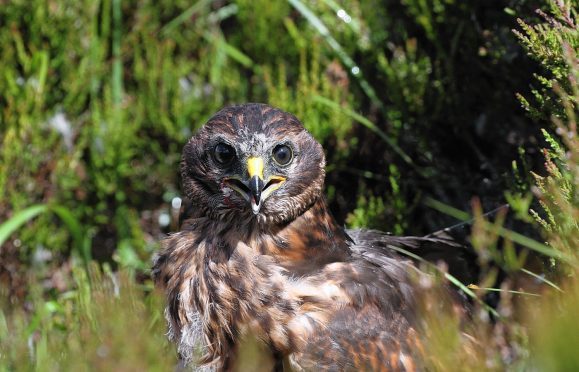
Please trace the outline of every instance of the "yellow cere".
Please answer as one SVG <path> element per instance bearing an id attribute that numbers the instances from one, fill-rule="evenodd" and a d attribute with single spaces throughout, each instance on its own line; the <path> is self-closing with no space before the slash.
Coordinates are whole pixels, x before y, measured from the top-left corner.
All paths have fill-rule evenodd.
<path id="1" fill-rule="evenodd" d="M 261 179 L 263 179 L 263 175 L 264 163 L 262 158 L 256 157 L 252 157 L 248 159 L 247 163 L 247 167 L 250 178 L 257 176 Z"/>

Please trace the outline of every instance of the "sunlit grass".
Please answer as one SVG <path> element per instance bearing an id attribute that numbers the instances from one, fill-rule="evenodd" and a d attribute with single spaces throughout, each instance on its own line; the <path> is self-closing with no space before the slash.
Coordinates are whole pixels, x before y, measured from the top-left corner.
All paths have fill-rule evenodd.
<path id="1" fill-rule="evenodd" d="M 407 218 L 420 203 L 462 220 L 474 219 L 472 242 L 481 258 L 482 275 L 477 283 L 463 283 L 446 272 L 444 266 L 421 263 L 433 276 L 423 296 L 423 357 L 427 370 L 578 370 L 579 263 L 578 150 L 576 131 L 578 84 L 576 10 L 565 11 L 573 2 L 548 2 L 543 23 L 533 27 L 520 20 L 519 39 L 546 70 L 536 83 L 516 81 L 504 67 L 516 45 L 509 44 L 509 26 L 496 24 L 497 30 L 480 29 L 475 9 L 465 2 L 404 0 L 379 6 L 372 2 L 235 0 L 227 3 L 203 0 L 79 1 L 13 0 L 0 6 L 0 93 L 0 254 L 8 260 L 0 264 L 0 371 L 59 370 L 173 370 L 177 364 L 174 346 L 167 343 L 162 315 L 164 300 L 155 294 L 147 274 L 155 244 L 167 231 L 176 229 L 176 213 L 168 203 L 179 194 L 177 171 L 182 144 L 209 116 L 226 104 L 264 100 L 296 114 L 325 147 L 334 182 L 356 183 L 357 195 L 336 195 L 336 184 L 329 184 L 330 199 L 354 209 L 350 222 L 403 234 L 420 221 Z M 476 202 L 469 213 L 425 196 L 447 179 L 439 172 L 432 132 L 446 121 L 459 133 L 478 124 L 462 107 L 485 92 L 489 101 L 510 83 L 542 87 L 521 98 L 522 106 L 548 128 L 550 115 L 555 113 L 553 130 L 544 130 L 546 172 L 534 175 L 533 195 L 518 195 L 511 189 L 506 198 L 521 208 L 515 212 L 544 233 L 539 241 L 504 227 L 501 222 L 487 220 Z M 443 299 L 448 293 L 439 286 L 461 289 L 472 304 L 471 314 L 465 318 Z M 488 306 L 483 300 L 490 291 L 502 297 L 497 309 Z M 476 58 L 461 55 L 461 47 L 480 44 Z M 522 1 L 501 11 L 511 15 L 530 6 Z M 496 287 L 497 269 L 489 263 L 494 260 L 508 276 Z M 504 111 L 495 111 L 506 124 L 522 120 Z M 15 278 L 23 288 L 17 296 L 9 296 L 11 280 Z M 489 77 L 493 82 L 491 91 L 479 91 Z M 542 265 L 526 268 L 530 256 Z M 357 178 L 345 179 L 342 170 L 347 169 Z M 450 188 L 466 178 L 455 177 Z M 532 198 L 540 202 L 530 212 Z M 368 146 L 356 159 L 349 157 Z"/>
<path id="2" fill-rule="evenodd" d="M 87 370 L 166 371 L 176 367 L 176 353 L 165 337 L 165 323 L 162 317 L 163 300 L 152 293 L 144 293 L 142 285 L 136 284 L 132 275 L 125 271 L 114 273 L 109 269 L 101 270 L 95 265 L 91 265 L 88 276 L 84 269 L 73 268 L 74 288 L 51 299 L 43 295 L 41 286 L 31 281 L 31 294 L 25 309 L 3 305 L 0 312 L 0 370 L 28 370 L 33 369 L 46 371 L 69 370 Z"/>

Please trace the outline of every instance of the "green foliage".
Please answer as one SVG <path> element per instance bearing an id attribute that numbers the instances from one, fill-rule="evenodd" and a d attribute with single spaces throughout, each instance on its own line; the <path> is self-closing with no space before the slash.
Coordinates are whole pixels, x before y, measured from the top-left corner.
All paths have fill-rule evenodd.
<path id="1" fill-rule="evenodd" d="M 0 175 L 0 214 L 4 217 L 33 203 L 54 201 L 69 208 L 85 226 L 88 238 L 112 229 L 120 241 L 130 242 L 136 252 L 145 253 L 138 213 L 145 195 L 160 194 L 173 185 L 180 148 L 195 127 L 203 123 L 200 118 L 217 110 L 223 103 L 223 91 L 239 91 L 240 72 L 229 68 L 228 60 L 216 65 L 209 62 L 216 55 L 222 55 L 226 46 L 205 41 L 211 30 L 218 30 L 214 22 L 207 21 L 183 33 L 176 29 L 166 29 L 159 34 L 163 18 L 180 13 L 185 1 L 176 6 L 142 1 L 132 17 L 121 17 L 133 7 L 122 8 L 119 1 L 81 4 L 76 2 L 47 5 L 38 0 L 35 4 L 15 2 L 0 11 L 9 26 L 0 30 L 2 61 L 13 61 L 1 65 L 0 90 L 5 91 L 2 101 L 0 140 L 2 144 Z M 20 236 L 26 254 L 30 246 L 66 247 L 67 235 L 51 217 L 43 216 L 23 230 Z M 196 9 L 210 21 L 210 10 L 207 4 Z M 194 54 L 205 56 L 192 63 L 190 56 Z M 157 13 L 160 5 L 166 13 Z"/>
<path id="2" fill-rule="evenodd" d="M 243 46 L 243 51 L 252 56 L 257 58 L 256 63 L 270 62 L 277 60 L 295 59 L 295 46 L 291 37 L 287 32 L 285 23 L 289 20 L 291 8 L 289 3 L 285 1 L 272 2 L 265 0 L 236 0 L 237 10 L 238 31 L 233 37 L 235 44 Z M 272 42 L 272 35 L 276 35 L 275 42 Z"/>
<path id="3" fill-rule="evenodd" d="M 426 56 L 418 54 L 416 39 L 408 39 L 404 48 L 402 47 L 396 47 L 390 60 L 383 54 L 378 56 L 378 62 L 380 67 L 386 78 L 386 83 L 396 107 L 400 109 L 404 109 L 404 113 L 409 113 L 413 115 L 418 115 L 422 113 L 424 109 L 424 98 L 429 82 L 429 76 L 432 72 L 430 59 Z M 401 116 L 400 112 L 392 111 L 390 118 L 397 127 L 401 124 L 395 115 Z"/>
<path id="4" fill-rule="evenodd" d="M 522 196 L 508 193 L 508 198 L 518 217 L 528 222 L 536 221 L 541 229 L 545 245 L 503 228 L 504 215 L 489 223 L 482 215 L 480 203 L 474 203 L 475 221 L 471 238 L 473 246 L 477 249 L 483 272 L 480 286 L 468 286 L 482 292 L 490 290 L 483 287 L 484 283 L 494 283 L 496 274 L 487 268 L 489 262 L 494 261 L 511 274 L 501 287 L 490 289 L 501 293 L 501 301 L 498 310 L 500 318 L 497 326 L 491 327 L 483 320 L 470 325 L 466 333 L 474 335 L 480 348 L 469 344 L 469 339 L 463 340 L 457 354 L 458 341 L 465 329 L 456 325 L 456 318 L 448 311 L 442 321 L 431 309 L 427 309 L 424 331 L 426 343 L 425 361 L 430 370 L 447 370 L 459 364 L 466 370 L 495 369 L 501 370 L 508 368 L 516 370 L 534 368 L 557 371 L 576 370 L 578 365 L 577 349 L 579 329 L 574 317 L 579 311 L 578 293 L 579 243 L 579 197 L 577 193 L 579 182 L 579 145 L 576 132 L 579 109 L 579 70 L 577 49 L 569 50 L 562 41 L 567 39 L 567 31 L 553 17 L 540 13 L 551 23 L 526 31 L 530 38 L 519 36 L 531 54 L 549 68 L 555 77 L 541 92 L 534 91 L 547 101 L 547 96 L 552 97 L 550 107 L 540 106 L 535 111 L 545 116 L 552 114 L 552 121 L 556 134 L 544 129 L 542 133 L 549 148 L 542 151 L 545 160 L 543 175 L 533 172 L 534 184 L 531 189 L 541 209 L 531 209 L 531 195 Z M 530 257 L 525 250 L 514 250 L 513 242 L 549 257 L 547 268 L 541 276 L 523 267 Z M 511 297 L 521 292 L 509 290 L 514 285 L 520 285 L 524 280 L 516 275 L 517 271 L 529 275 L 543 285 L 526 285 L 539 293 L 525 293 L 531 296 L 525 301 Z M 575 14 L 575 10 L 566 7 L 563 1 L 551 2 L 554 15 L 560 19 Z M 502 348 L 498 345 L 507 345 L 510 362 L 490 350 Z M 512 317 L 516 313 L 522 314 L 523 322 Z M 558 285 L 550 281 L 549 277 L 562 284 Z M 469 359 L 460 358 L 470 353 Z M 488 336 L 491 329 L 494 340 Z M 425 296 L 424 302 L 433 301 Z M 515 168 L 517 175 L 522 171 Z M 518 182 L 524 177 L 518 176 Z"/>
<path id="5" fill-rule="evenodd" d="M 445 7 L 454 3 L 454 0 L 403 0 L 403 2 L 406 6 L 409 12 L 415 19 L 417 24 L 421 26 L 424 30 L 428 39 L 435 41 L 438 39 L 437 30 L 437 24 L 445 23 Z"/>
<path id="6" fill-rule="evenodd" d="M 538 10 L 544 21 L 542 24 L 530 25 L 521 19 L 517 20 L 522 31 L 513 30 L 531 57 L 539 62 L 543 67 L 546 73 L 545 75 L 535 75 L 540 87 L 532 89 L 532 94 L 536 103 L 532 104 L 520 94 L 519 99 L 525 109 L 536 119 L 547 119 L 553 114 L 564 118 L 565 112 L 562 108 L 561 96 L 554 94 L 552 89 L 554 84 L 558 84 L 569 94 L 571 99 L 578 99 L 569 84 L 568 76 L 571 72 L 569 60 L 575 58 L 576 52 L 579 48 L 579 19 L 577 15 L 577 9 L 573 7 L 573 1 L 559 1 L 549 0 L 547 3 L 551 14 Z"/>
<path id="7" fill-rule="evenodd" d="M 579 357 L 576 351 L 579 344 L 579 326 L 576 320 L 576 315 L 579 311 L 579 284 L 576 279 L 565 289 L 565 293 L 551 293 L 544 301 L 539 314 L 532 310 L 528 323 L 533 324 L 532 331 L 532 338 L 533 342 L 532 349 L 534 364 L 537 368 L 547 371 L 571 371 L 579 369 Z"/>
<path id="8" fill-rule="evenodd" d="M 164 320 L 161 315 L 162 303 L 161 299 L 152 294 L 144 295 L 142 289 L 134 283 L 132 275 L 125 271 L 114 273 L 107 269 L 103 271 L 92 265 L 88 271 L 73 269 L 74 290 L 63 293 L 55 299 L 45 300 L 39 285 L 32 285 L 29 301 L 32 314 L 26 314 L 22 310 L 7 307 L 0 296 L 0 370 L 29 370 L 39 368 L 46 371 L 67 370 L 141 370 L 162 371 L 174 368 L 177 362 L 175 354 L 164 335 Z"/>
<path id="9" fill-rule="evenodd" d="M 405 215 L 407 208 L 400 190 L 400 173 L 394 165 L 390 165 L 390 175 L 389 180 L 392 190 L 391 195 L 388 199 L 378 197 L 371 195 L 367 198 L 363 194 L 359 197 L 356 208 L 347 217 L 346 222 L 350 228 L 371 228 L 381 230 L 386 230 L 396 235 L 402 235 L 406 227 L 405 222 Z"/>
<path id="10" fill-rule="evenodd" d="M 70 234 L 73 237 L 74 243 L 73 247 L 77 255 L 83 262 L 85 266 L 89 264 L 91 258 L 91 254 L 89 250 L 89 243 L 86 237 L 86 233 L 75 219 L 73 213 L 69 210 L 61 206 L 53 205 L 49 206 L 45 205 L 34 205 L 20 211 L 9 219 L 0 224 L 0 246 L 2 246 L 9 237 L 25 223 L 40 215 L 51 212 L 58 216 L 67 227 Z"/>
<path id="11" fill-rule="evenodd" d="M 534 26 L 529 25 L 519 20 L 523 33 L 514 31 L 526 47 L 530 55 L 539 61 L 551 75 L 550 79 L 543 78 L 539 79 L 543 85 L 542 90 L 533 92 L 540 100 L 541 105 L 529 113 L 535 116 L 534 111 L 540 110 L 541 115 L 552 115 L 552 120 L 556 135 L 545 129 L 541 131 L 548 148 L 543 150 L 545 175 L 534 172 L 535 192 L 541 209 L 530 209 L 529 212 L 542 229 L 549 245 L 555 250 L 573 258 L 574 261 L 559 262 L 553 261 L 557 269 L 569 275 L 574 275 L 573 262 L 577 260 L 579 241 L 579 197 L 577 192 L 579 185 L 578 163 L 579 145 L 576 132 L 579 109 L 579 86 L 578 82 L 579 72 L 578 58 L 579 42 L 579 29 L 577 25 L 577 11 L 570 2 L 560 1 L 549 1 L 550 13 L 538 12 L 547 23 Z"/>
<path id="12" fill-rule="evenodd" d="M 545 139 L 551 148 L 543 151 L 545 159 L 546 176 L 534 175 L 537 188 L 536 192 L 543 214 L 531 209 L 530 212 L 543 229 L 550 245 L 558 251 L 574 257 L 576 261 L 579 257 L 579 223 L 579 171 L 576 166 L 579 162 L 579 144 L 576 132 L 576 118 L 579 113 L 579 102 L 576 98 L 568 97 L 562 97 L 564 102 L 569 102 L 566 106 L 566 115 L 569 119 L 568 124 L 556 119 L 557 132 L 562 140 L 563 144 L 559 144 L 552 135 L 544 130 Z M 579 91 L 579 85 L 576 80 L 569 82 L 576 92 Z M 563 270 L 572 275 L 576 275 L 575 270 L 572 266 Z"/>
<path id="13" fill-rule="evenodd" d="M 548 336 L 532 341 L 540 364 L 551 370 L 573 366 L 573 343 L 560 345 L 556 339 L 571 339 L 577 332 L 566 315 L 579 311 L 564 295 L 576 292 L 575 284 L 558 287 L 560 277 L 549 271 L 549 279 L 523 268 L 528 253 L 515 249 L 513 243 L 549 257 L 555 272 L 576 277 L 578 237 L 576 119 L 579 81 L 577 12 L 572 1 L 546 1 L 538 24 L 531 11 L 538 5 L 529 0 L 510 0 L 503 4 L 446 0 L 357 1 L 313 0 L 215 2 L 176 0 L 31 1 L 13 0 L 0 8 L 0 148 L 0 370 L 61 369 L 91 369 L 166 370 L 174 367 L 173 349 L 166 344 L 158 299 L 151 293 L 146 275 L 160 236 L 176 227 L 177 211 L 169 204 L 179 193 L 177 170 L 181 148 L 192 132 L 226 103 L 267 102 L 295 114 L 324 146 L 328 160 L 328 198 L 350 227 L 369 227 L 399 233 L 424 234 L 444 225 L 422 205 L 424 196 L 465 207 L 474 194 L 494 200 L 502 198 L 506 183 L 517 187 L 508 197 L 523 219 L 538 221 L 544 231 L 544 244 L 485 220 L 477 205 L 473 240 L 483 265 L 480 284 L 469 287 L 446 274 L 442 276 L 479 301 L 488 290 L 500 291 L 502 300 L 496 328 L 482 317 L 469 330 L 485 347 L 470 344 L 452 310 L 436 302 L 444 294 L 428 291 L 434 306 L 424 308 L 434 318 L 427 321 L 427 365 L 434 370 L 526 367 L 529 363 L 527 335 L 511 297 L 526 292 L 508 280 L 503 288 L 491 288 L 498 272 L 484 266 L 494 260 L 511 275 L 522 273 L 555 290 L 567 290 L 553 305 L 569 310 L 551 327 L 538 325 L 537 332 Z M 536 147 L 536 126 L 517 110 L 516 91 L 525 109 L 544 126 L 553 114 L 555 133 L 544 131 L 546 172 L 537 171 L 528 161 Z M 543 298 L 529 302 L 547 326 L 558 310 L 542 306 Z M 121 268 L 118 274 L 88 265 L 90 256 Z M 502 183 L 518 150 L 520 161 L 515 180 Z M 524 58 L 517 41 L 540 66 L 540 72 Z M 532 205 L 529 189 L 538 197 L 540 208 L 528 211 Z M 535 187 L 527 186 L 529 169 L 534 169 Z M 477 300 L 473 314 L 489 314 Z M 533 72 L 536 80 L 527 92 Z"/>
<path id="14" fill-rule="evenodd" d="M 307 49 L 300 49 L 300 63 L 299 74 L 295 86 L 287 87 L 287 69 L 285 64 L 281 63 L 278 67 L 277 79 L 272 78 L 270 69 L 266 68 L 264 72 L 264 80 L 267 88 L 268 102 L 296 115 L 304 124 L 307 129 L 320 141 L 326 141 L 331 138 L 343 143 L 351 125 L 351 120 L 341 112 L 329 109 L 314 99 L 321 96 L 337 103 L 342 107 L 348 108 L 350 97 L 348 90 L 349 81 L 347 74 L 338 63 L 330 64 L 325 72 L 320 71 L 321 66 L 319 49 L 313 46 L 311 51 L 312 57 L 308 66 Z M 341 145 L 346 147 L 347 143 Z"/>
<path id="15" fill-rule="evenodd" d="M 384 218 L 386 210 L 384 199 L 373 196 L 368 197 L 368 199 L 362 195 L 358 200 L 357 208 L 350 214 L 349 214 L 346 223 L 352 228 L 361 228 L 365 227 L 372 228 L 384 228 L 384 221 L 380 221 L 379 218 Z M 376 221 L 376 225 L 371 224 Z"/>
<path id="16" fill-rule="evenodd" d="M 14 212 L 37 203 L 54 203 L 69 209 L 84 227 L 91 251 L 110 259 L 121 245 L 125 253 L 115 258 L 144 268 L 153 247 L 151 243 L 164 227 L 142 215 L 155 217 L 168 211 L 162 195 L 179 189 L 176 173 L 180 148 L 193 131 L 224 104 L 247 101 L 267 101 L 296 114 L 328 150 L 328 159 L 338 172 L 352 168 L 345 160 L 363 156 L 357 150 L 371 145 L 378 161 L 356 166 L 355 174 L 373 173 L 385 180 L 392 176 L 389 167 L 375 166 L 381 161 L 392 162 L 400 174 L 401 187 L 409 191 L 393 196 L 390 184 L 369 187 L 363 178 L 358 191 L 341 187 L 339 194 L 346 192 L 353 204 L 367 192 L 381 198 L 388 197 L 399 210 L 415 202 L 403 199 L 408 195 L 421 195 L 411 176 L 430 177 L 437 173 L 431 168 L 435 157 L 435 142 L 427 140 L 440 122 L 464 120 L 450 117 L 441 105 L 455 95 L 451 64 L 460 42 L 457 35 L 448 54 L 443 19 L 460 17 L 465 8 L 450 1 L 423 2 L 405 1 L 398 6 L 356 1 L 308 1 L 270 2 L 238 1 L 223 6 L 204 0 L 191 4 L 185 1 L 145 1 L 61 2 L 57 4 L 37 0 L 32 3 L 16 0 L 0 10 L 0 15 L 9 27 L 0 29 L 1 57 L 4 62 L 0 67 L 1 117 L 0 217 L 9 218 Z M 59 220 L 44 214 L 19 230 L 20 251 L 24 259 L 38 246 L 66 252 L 73 239 Z M 373 132 L 384 143 L 358 140 L 368 135 L 359 124 Z M 403 221 L 411 214 L 396 216 L 397 232 L 409 225 Z M 427 170 L 416 165 L 415 158 L 425 157 Z M 402 19 L 392 16 L 399 13 L 407 15 Z"/>

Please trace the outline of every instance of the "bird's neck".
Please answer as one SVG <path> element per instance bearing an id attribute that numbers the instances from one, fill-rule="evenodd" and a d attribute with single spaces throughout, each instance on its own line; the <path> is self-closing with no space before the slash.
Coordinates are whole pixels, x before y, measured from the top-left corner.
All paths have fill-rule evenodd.
<path id="1" fill-rule="evenodd" d="M 251 248 L 252 254 L 271 256 L 276 263 L 295 275 L 305 275 L 320 268 L 324 264 L 346 260 L 350 255 L 350 249 L 348 243 L 350 239 L 343 228 L 339 225 L 329 211 L 324 197 L 320 197 L 300 215 L 292 221 L 278 224 L 267 224 L 268 220 L 237 218 L 228 220 L 228 223 L 205 216 L 201 210 L 196 212 L 201 214 L 196 217 L 194 211 L 192 217 L 186 220 L 181 226 L 182 230 L 204 231 L 203 236 L 209 236 L 218 241 L 225 241 L 225 246 L 233 248 L 241 243 Z M 233 252 L 219 249 L 213 249 L 210 254 L 228 256 Z"/>
<path id="2" fill-rule="evenodd" d="M 318 269 L 325 264 L 345 260 L 351 255 L 348 245 L 348 237 L 343 228 L 339 226 L 329 211 L 324 198 L 320 197 L 310 208 L 297 218 L 289 223 L 275 226 L 260 232 L 255 241 L 260 254 L 268 255 L 274 257 L 277 262 L 292 273 L 298 275 L 306 275 L 310 272 Z"/>

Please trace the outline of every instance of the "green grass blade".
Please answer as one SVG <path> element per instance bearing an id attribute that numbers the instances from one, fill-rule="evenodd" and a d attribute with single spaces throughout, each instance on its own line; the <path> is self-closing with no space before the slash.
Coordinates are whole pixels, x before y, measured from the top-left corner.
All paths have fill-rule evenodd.
<path id="1" fill-rule="evenodd" d="M 501 318 L 497 311 L 480 299 L 470 288 L 455 277 L 450 274 L 446 272 L 441 271 L 447 280 L 453 284 L 457 287 L 467 295 L 472 298 L 479 303 L 488 311 L 498 318 Z M 432 267 L 440 272 L 440 269 L 436 265 L 409 251 L 402 248 L 391 245 L 387 247 L 396 251 L 414 259 L 420 262 Z"/>
<path id="2" fill-rule="evenodd" d="M 528 270 L 523 268 L 521 271 L 535 278 L 540 281 L 545 283 L 550 286 L 561 292 L 563 292 L 563 290 L 561 288 L 551 281 L 539 275 Z"/>
<path id="3" fill-rule="evenodd" d="M 161 35 L 165 36 L 173 30 L 178 27 L 192 17 L 193 15 L 201 10 L 212 2 L 211 0 L 200 0 L 184 11 L 178 16 L 165 25 L 161 30 Z"/>
<path id="4" fill-rule="evenodd" d="M 578 265 L 574 258 L 549 246 L 536 241 L 528 237 L 508 229 L 502 227 L 498 227 L 491 224 L 487 224 L 487 228 L 492 231 L 497 233 L 504 238 L 510 239 L 511 241 L 529 249 L 533 250 L 546 256 L 561 260 L 571 265 L 576 266 Z"/>
<path id="5" fill-rule="evenodd" d="M 83 262 L 87 266 L 91 259 L 90 245 L 87 242 L 82 226 L 77 220 L 73 214 L 70 210 L 61 206 L 51 206 L 50 208 L 62 221 L 67 227 L 70 234 L 72 235 L 75 249 L 83 261 Z"/>
<path id="6" fill-rule="evenodd" d="M 91 259 L 90 242 L 86 239 L 84 231 L 81 224 L 77 221 L 72 212 L 66 208 L 56 205 L 34 205 L 14 214 L 12 217 L 0 225 L 0 248 L 10 236 L 23 225 L 40 214 L 45 213 L 49 211 L 55 213 L 66 226 L 73 239 L 74 248 L 82 259 L 84 265 L 87 266 Z"/>
<path id="7" fill-rule="evenodd" d="M 317 95 L 314 96 L 314 100 L 319 103 L 331 108 L 344 114 L 363 125 L 376 134 L 386 143 L 408 164 L 416 168 L 411 158 L 383 131 L 368 119 L 352 110 L 343 107 L 338 103 L 324 97 Z"/>
<path id="8" fill-rule="evenodd" d="M 218 46 L 218 47 L 222 49 L 225 54 L 243 66 L 247 68 L 254 68 L 254 63 L 252 59 L 234 46 L 230 44 L 224 39 L 222 35 L 216 36 L 208 32 L 206 32 L 203 36 L 207 41 Z"/>
<path id="9" fill-rule="evenodd" d="M 547 245 L 543 244 L 521 234 L 503 227 L 497 226 L 491 223 L 485 223 L 484 226 L 486 230 L 497 234 L 504 238 L 508 239 L 521 246 L 533 250 L 546 256 L 561 260 L 571 265 L 577 266 L 578 264 L 572 257 Z M 465 212 L 428 197 L 425 201 L 426 205 L 432 208 L 461 220 L 466 221 L 473 219 L 471 215 Z"/>
<path id="10" fill-rule="evenodd" d="M 122 17 L 121 0 L 113 0 L 112 5 L 112 28 L 113 32 L 112 43 L 112 53 L 113 57 L 112 70 L 112 98 L 114 105 L 118 108 L 122 104 L 123 82 L 123 69 L 121 51 L 121 46 L 122 32 L 121 27 Z"/>
<path id="11" fill-rule="evenodd" d="M 493 292 L 501 292 L 527 296 L 540 297 L 541 295 L 539 294 L 526 292 L 522 291 L 512 290 L 506 290 L 499 288 L 482 287 L 474 286 L 469 286 L 469 288 L 476 290 L 488 291 Z"/>
<path id="12" fill-rule="evenodd" d="M 338 57 L 351 73 L 353 77 L 357 80 L 364 93 L 368 96 L 374 105 L 384 112 L 385 112 L 385 108 L 374 90 L 365 78 L 364 78 L 360 69 L 354 61 L 345 51 L 335 38 L 333 37 L 328 29 L 322 21 L 300 0 L 287 0 L 311 25 L 324 39 L 334 51 Z"/>
<path id="13" fill-rule="evenodd" d="M 0 248 L 8 238 L 19 228 L 24 224 L 38 215 L 47 211 L 48 207 L 45 205 L 34 205 L 14 214 L 11 218 L 4 222 L 0 226 Z"/>
<path id="14" fill-rule="evenodd" d="M 346 21 L 343 17 L 342 20 L 358 35 L 362 34 L 361 33 L 361 27 L 359 22 L 354 18 L 350 17 L 343 7 L 335 1 L 333 0 L 321 0 L 334 11 L 339 16 L 342 11 L 344 15 L 348 15 L 350 21 Z"/>
<path id="15" fill-rule="evenodd" d="M 232 16 L 238 13 L 239 9 L 238 5 L 236 4 L 230 4 L 222 7 L 214 11 L 209 14 L 208 18 L 211 22 L 218 23 L 219 23 Z"/>
<path id="16" fill-rule="evenodd" d="M 472 216 L 468 213 L 461 210 L 455 208 L 439 201 L 429 197 L 426 197 L 424 200 L 425 205 L 438 211 L 453 217 L 461 221 L 468 221 L 472 219 Z"/>
<path id="17" fill-rule="evenodd" d="M 37 98 L 40 99 L 43 95 L 45 89 L 49 66 L 49 56 L 47 52 L 44 51 L 39 53 L 39 57 L 41 61 L 40 69 L 38 75 L 38 79 Z"/>

